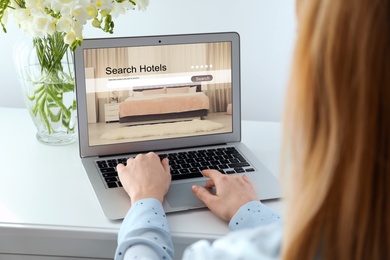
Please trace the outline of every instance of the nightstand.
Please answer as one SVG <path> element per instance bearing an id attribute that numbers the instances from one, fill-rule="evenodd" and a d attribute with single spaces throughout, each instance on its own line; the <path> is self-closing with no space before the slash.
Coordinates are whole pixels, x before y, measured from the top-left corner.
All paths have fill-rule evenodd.
<path id="1" fill-rule="evenodd" d="M 106 123 L 111 122 L 119 121 L 119 103 L 106 103 L 105 105 L 104 103 L 104 107 L 105 121 Z"/>

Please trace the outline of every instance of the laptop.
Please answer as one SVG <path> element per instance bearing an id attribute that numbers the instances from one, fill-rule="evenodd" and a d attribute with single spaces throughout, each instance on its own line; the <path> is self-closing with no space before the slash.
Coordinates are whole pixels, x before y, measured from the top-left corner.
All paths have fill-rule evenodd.
<path id="1" fill-rule="evenodd" d="M 162 158 L 167 156 L 170 160 L 172 179 L 171 185 L 163 203 L 163 207 L 167 213 L 201 208 L 206 206 L 192 194 L 191 188 L 193 184 L 204 185 L 206 180 L 201 174 L 202 169 L 218 169 L 224 174 L 246 174 L 253 183 L 261 200 L 280 198 L 280 188 L 277 179 L 269 172 L 249 149 L 241 141 L 240 56 L 240 38 L 237 32 L 215 33 L 94 39 L 85 39 L 74 53 L 79 135 L 79 149 L 82 162 L 105 216 L 110 220 L 123 219 L 131 206 L 130 199 L 122 187 L 116 172 L 116 165 L 140 153 L 155 152 Z"/>

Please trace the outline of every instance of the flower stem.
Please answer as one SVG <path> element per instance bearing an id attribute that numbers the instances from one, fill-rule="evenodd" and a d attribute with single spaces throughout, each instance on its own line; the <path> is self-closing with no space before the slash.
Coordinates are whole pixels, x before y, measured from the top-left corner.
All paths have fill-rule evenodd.
<path id="1" fill-rule="evenodd" d="M 38 113 L 49 134 L 56 130 L 51 126 L 51 122 L 55 123 L 61 121 L 62 125 L 67 128 L 68 132 L 74 129 L 70 124 L 71 120 L 72 110 L 76 109 L 74 100 L 68 109 L 64 104 L 64 93 L 69 92 L 74 92 L 74 77 L 72 71 L 71 64 L 73 63 L 69 56 L 70 46 L 64 43 L 64 33 L 55 32 L 54 34 L 41 38 L 35 38 L 33 41 L 40 67 L 41 75 L 34 84 L 39 85 L 34 91 L 33 96 L 29 96 L 29 100 L 35 100 L 35 105 L 33 108 L 33 113 L 36 117 Z M 63 61 L 66 65 L 66 67 L 63 66 Z"/>

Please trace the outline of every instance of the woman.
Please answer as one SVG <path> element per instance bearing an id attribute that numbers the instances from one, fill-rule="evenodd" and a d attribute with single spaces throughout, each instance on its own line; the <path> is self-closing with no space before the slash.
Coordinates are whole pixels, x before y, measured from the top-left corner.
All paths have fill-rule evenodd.
<path id="1" fill-rule="evenodd" d="M 210 187 L 216 186 L 219 193 L 215 196 L 198 186 L 193 187 L 193 192 L 218 216 L 229 221 L 229 226 L 234 230 L 237 216 L 244 214 L 242 209 L 247 206 L 262 207 L 262 212 L 266 217 L 266 223 L 260 223 L 256 215 L 246 216 L 248 221 L 242 227 L 257 227 L 250 230 L 243 229 L 211 244 L 204 241 L 196 243 L 185 252 L 184 259 L 199 259 L 233 257 L 235 252 L 229 252 L 229 242 L 242 243 L 242 250 L 233 250 L 244 259 L 280 258 L 285 259 L 390 259 L 390 56 L 390 0 L 298 0 L 297 7 L 299 29 L 286 105 L 284 151 L 285 204 L 287 208 L 282 227 L 277 215 L 260 203 L 246 177 L 223 175 L 211 170 L 202 173 L 211 179 L 205 184 Z M 167 227 L 154 228 L 164 222 L 165 215 L 160 212 L 152 226 L 139 225 L 130 219 L 135 216 L 152 215 L 151 209 L 142 209 L 141 203 L 151 202 L 159 206 L 169 187 L 169 169 L 167 159 L 160 162 L 155 154 L 151 153 L 128 161 L 128 166 L 119 165 L 118 169 L 121 180 L 133 203 L 132 207 L 122 227 L 118 238 L 119 244 L 116 257 L 142 256 L 165 259 L 173 256 L 172 245 Z M 237 197 L 223 190 L 221 182 L 238 188 L 241 193 Z M 154 185 L 150 182 L 156 178 L 167 185 Z M 248 243 L 257 239 L 256 245 Z M 223 201 L 229 201 L 230 207 Z"/>

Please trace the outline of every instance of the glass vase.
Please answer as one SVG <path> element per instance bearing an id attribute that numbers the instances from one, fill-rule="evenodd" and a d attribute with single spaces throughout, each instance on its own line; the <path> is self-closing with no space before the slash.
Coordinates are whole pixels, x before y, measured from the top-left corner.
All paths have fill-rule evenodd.
<path id="1" fill-rule="evenodd" d="M 77 140 L 77 123 L 76 98 L 74 78 L 73 56 L 69 46 L 65 44 L 61 33 L 55 33 L 54 35 L 41 38 L 24 37 L 15 44 L 14 51 L 14 60 L 26 106 L 37 129 L 36 137 L 40 142 L 51 145 L 63 145 L 72 143 Z"/>

